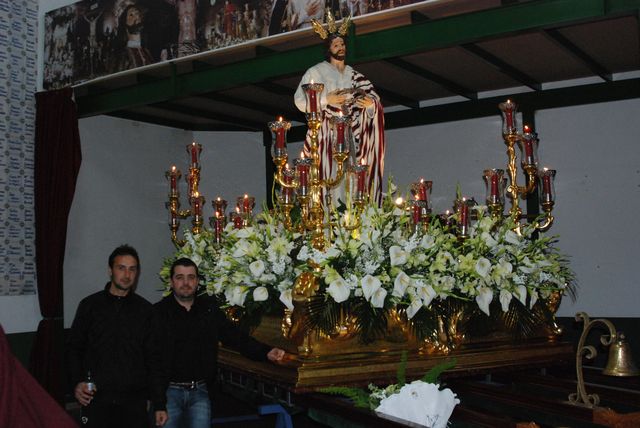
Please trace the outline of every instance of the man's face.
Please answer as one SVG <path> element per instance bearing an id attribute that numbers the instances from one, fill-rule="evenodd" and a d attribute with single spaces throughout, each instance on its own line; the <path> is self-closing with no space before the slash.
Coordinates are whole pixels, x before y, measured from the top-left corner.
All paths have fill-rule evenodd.
<path id="1" fill-rule="evenodd" d="M 138 272 L 138 265 L 136 260 L 133 256 L 127 255 L 123 255 L 114 257 L 113 266 L 109 268 L 112 286 L 122 291 L 128 291 L 135 283 Z"/>
<path id="2" fill-rule="evenodd" d="M 331 57 L 342 62 L 345 58 L 346 52 L 346 47 L 343 39 L 339 37 L 333 39 L 330 45 L 329 50 Z"/>
<path id="3" fill-rule="evenodd" d="M 174 274 L 171 278 L 171 287 L 176 298 L 180 300 L 192 300 L 195 296 L 198 285 L 198 279 L 195 267 L 191 266 L 185 266 L 177 265 L 174 270 Z"/>

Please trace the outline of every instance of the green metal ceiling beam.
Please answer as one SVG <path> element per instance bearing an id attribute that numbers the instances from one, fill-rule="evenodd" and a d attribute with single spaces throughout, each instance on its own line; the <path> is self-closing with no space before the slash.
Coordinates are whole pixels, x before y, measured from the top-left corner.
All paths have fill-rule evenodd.
<path id="1" fill-rule="evenodd" d="M 378 60 L 472 42 L 519 32 L 558 27 L 578 22 L 604 18 L 610 15 L 637 13 L 640 8 L 640 0 L 539 0 L 459 15 L 366 34 L 358 36 L 350 46 L 349 61 L 355 63 Z M 267 54 L 239 62 L 179 75 L 153 82 L 148 82 L 92 96 L 78 96 L 77 101 L 80 118 L 130 107 L 144 105 L 263 81 L 286 75 L 299 74 L 322 58 L 322 46 L 317 45 L 288 51 Z"/>

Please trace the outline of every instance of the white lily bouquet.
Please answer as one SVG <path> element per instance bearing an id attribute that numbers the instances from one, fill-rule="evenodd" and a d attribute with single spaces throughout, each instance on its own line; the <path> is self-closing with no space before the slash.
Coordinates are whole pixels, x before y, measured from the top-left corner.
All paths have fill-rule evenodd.
<path id="1" fill-rule="evenodd" d="M 554 237 L 533 236 L 534 228 L 522 227 L 520 235 L 514 232 L 515 225 L 509 218 L 499 219 L 487 215 L 486 206 L 473 207 L 476 221 L 470 226 L 468 239 L 460 240 L 456 232 L 457 215 L 433 216 L 427 230 L 413 231 L 409 213 L 395 205 L 391 193 L 380 207 L 369 204 L 360 215 L 360 227 L 355 230 L 339 222 L 345 217 L 336 213 L 328 245 L 323 252 L 315 249 L 307 237 L 286 229 L 273 212 L 262 211 L 250 227 L 235 230 L 231 223 L 225 227 L 221 246 L 214 246 L 210 231 L 206 230 L 195 236 L 187 232 L 184 246 L 173 257 L 191 257 L 198 265 L 207 293 L 217 295 L 227 305 L 239 309 L 243 316 L 253 317 L 254 325 L 262 312 L 282 312 L 283 308 L 293 309 L 292 289 L 301 272 L 311 273 L 319 279 L 319 289 L 310 304 L 323 310 L 314 312 L 310 327 L 330 334 L 339 313 L 348 313 L 355 319 L 361 340 L 369 343 L 384 334 L 391 311 L 404 314 L 418 340 L 434 334 L 439 317 L 449 318 L 449 312 L 464 307 L 470 324 L 477 326 L 483 323 L 500 324 L 516 335 L 526 335 L 534 332 L 536 327 L 553 318 L 553 312 L 546 303 L 551 297 L 573 292 L 573 276 L 566 257 L 557 250 Z M 168 284 L 169 258 L 161 272 L 162 279 Z"/>
<path id="2" fill-rule="evenodd" d="M 443 363 L 430 370 L 422 379 L 407 383 L 405 377 L 407 353 L 403 352 L 401 362 L 398 369 L 398 383 L 382 388 L 369 384 L 368 392 L 360 388 L 346 387 L 328 387 L 319 389 L 320 392 L 336 395 L 342 395 L 352 400 L 355 407 L 366 408 L 374 411 L 382 417 L 386 415 L 405 421 L 411 422 L 427 428 L 445 428 L 455 407 L 460 401 L 455 394 L 448 388 L 441 389 L 438 383 L 438 378 L 442 372 L 454 366 L 455 360 Z"/>

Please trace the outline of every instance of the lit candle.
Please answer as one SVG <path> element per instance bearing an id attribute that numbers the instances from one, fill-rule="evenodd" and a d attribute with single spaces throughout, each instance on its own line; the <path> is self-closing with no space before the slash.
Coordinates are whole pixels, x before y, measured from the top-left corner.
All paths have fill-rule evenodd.
<path id="1" fill-rule="evenodd" d="M 312 113 L 317 113 L 317 101 L 316 92 L 313 86 L 314 84 L 313 80 L 312 79 L 310 83 L 311 85 L 308 90 L 309 106 L 309 112 Z"/>
<path id="2" fill-rule="evenodd" d="M 513 127 L 513 103 L 509 100 L 508 99 L 505 105 L 505 115 L 506 125 L 509 129 Z"/>
<path id="3" fill-rule="evenodd" d="M 525 164 L 531 164 L 535 163 L 533 153 L 533 140 L 535 137 L 532 132 L 529 126 L 525 125 L 523 129 L 523 135 L 525 154 L 526 159 L 525 160 Z"/>
<path id="4" fill-rule="evenodd" d="M 427 201 L 427 197 L 426 186 L 424 182 L 424 179 L 421 178 L 419 184 L 418 200 L 423 201 Z"/>
<path id="5" fill-rule="evenodd" d="M 295 164 L 297 172 L 299 176 L 300 190 L 302 191 L 306 191 L 308 184 L 308 177 L 310 168 L 310 164 L 309 159 L 305 158 L 303 152 L 301 158 L 296 160 Z M 306 193 L 302 192 L 303 196 Z"/>
<path id="6" fill-rule="evenodd" d="M 198 153 L 199 149 L 198 145 L 194 142 L 192 142 L 191 146 L 190 144 L 191 162 L 194 166 L 195 165 L 198 163 Z"/>
<path id="7" fill-rule="evenodd" d="M 275 127 L 276 139 L 276 145 L 275 147 L 279 149 L 284 149 L 285 147 L 285 128 L 283 125 L 283 118 L 279 116 L 277 126 Z"/>
<path id="8" fill-rule="evenodd" d="M 177 188 L 177 175 L 176 173 L 177 169 L 175 165 L 174 164 L 171 168 L 170 177 L 170 187 L 173 193 L 174 192 L 175 192 Z"/>
<path id="9" fill-rule="evenodd" d="M 492 174 L 490 180 L 491 186 L 490 193 L 492 201 L 496 201 L 499 196 L 499 177 L 497 173 Z"/>
<path id="10" fill-rule="evenodd" d="M 243 220 L 238 207 L 236 207 L 236 211 L 233 216 L 233 220 L 234 228 L 237 229 L 242 229 L 243 227 Z"/>
<path id="11" fill-rule="evenodd" d="M 345 123 L 343 119 L 342 121 L 343 115 L 341 110 L 339 113 L 339 119 L 336 123 L 337 139 L 336 143 L 338 152 L 343 152 L 344 140 Z"/>
<path id="12" fill-rule="evenodd" d="M 468 205 L 465 198 L 463 198 L 462 201 L 460 208 L 460 226 L 465 229 L 468 225 Z"/>
<path id="13" fill-rule="evenodd" d="M 194 216 L 201 216 L 201 198 L 199 194 L 199 192 L 195 192 L 192 199 L 193 210 L 194 212 Z"/>
<path id="14" fill-rule="evenodd" d="M 227 201 L 218 196 L 213 202 L 212 202 L 215 213 L 216 218 L 224 218 L 227 205 Z"/>
<path id="15" fill-rule="evenodd" d="M 357 191 L 360 192 L 364 193 L 365 191 L 366 174 L 368 169 L 368 165 L 364 163 L 364 159 L 361 165 L 362 167 L 357 170 Z"/>
<path id="16" fill-rule="evenodd" d="M 250 210 L 250 202 L 249 197 L 246 193 L 243 198 L 243 207 L 242 209 L 244 213 L 248 213 Z"/>

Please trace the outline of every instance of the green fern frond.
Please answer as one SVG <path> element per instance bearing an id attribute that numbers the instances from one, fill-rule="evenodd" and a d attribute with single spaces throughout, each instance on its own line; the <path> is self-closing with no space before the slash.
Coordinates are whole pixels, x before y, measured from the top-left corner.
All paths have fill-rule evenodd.
<path id="1" fill-rule="evenodd" d="M 457 360 L 455 358 L 450 360 L 446 361 L 435 366 L 431 369 L 422 377 L 421 381 L 428 383 L 437 383 L 438 378 L 443 372 L 452 368 L 457 364 Z"/>
<path id="2" fill-rule="evenodd" d="M 407 351 L 403 351 L 401 355 L 401 360 L 397 370 L 397 383 L 399 387 L 400 388 L 406 384 L 406 375 L 407 355 Z"/>
<path id="3" fill-rule="evenodd" d="M 369 394 L 364 390 L 358 388 L 334 386 L 335 387 L 329 387 L 319 388 L 318 391 L 324 393 L 332 395 L 341 395 L 346 397 L 352 400 L 355 407 L 365 408 L 369 408 Z"/>

